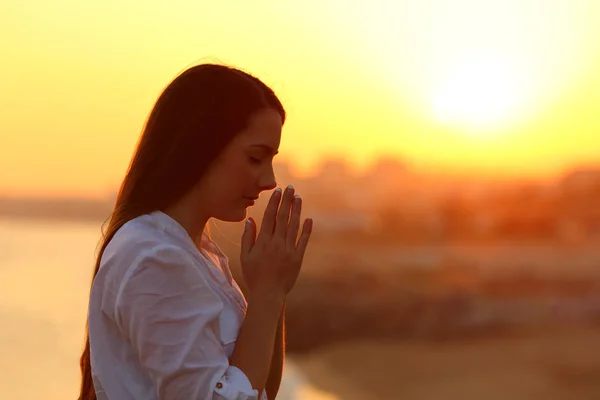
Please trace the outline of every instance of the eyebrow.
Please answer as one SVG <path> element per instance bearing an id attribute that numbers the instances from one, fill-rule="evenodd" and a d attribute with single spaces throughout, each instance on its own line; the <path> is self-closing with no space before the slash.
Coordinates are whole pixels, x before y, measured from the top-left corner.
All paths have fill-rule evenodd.
<path id="1" fill-rule="evenodd" d="M 251 147 L 259 147 L 265 150 L 269 153 L 275 155 L 279 154 L 278 153 L 278 151 L 276 151 L 271 147 L 265 144 L 253 144 L 255 145 L 251 145 Z"/>

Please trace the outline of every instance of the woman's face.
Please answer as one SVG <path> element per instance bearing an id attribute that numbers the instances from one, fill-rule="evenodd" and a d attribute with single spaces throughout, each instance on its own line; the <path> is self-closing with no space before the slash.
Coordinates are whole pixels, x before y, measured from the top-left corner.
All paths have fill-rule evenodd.
<path id="1" fill-rule="evenodd" d="M 259 195 L 262 191 L 274 189 L 277 185 L 273 169 L 273 158 L 277 154 L 280 143 L 282 127 L 282 120 L 278 112 L 271 109 L 265 109 L 256 113 L 250 118 L 247 128 L 239 133 L 225 148 L 203 177 L 197 188 L 198 199 L 201 199 L 203 212 L 212 218 L 230 222 L 238 222 L 245 219 L 247 209 Z"/>

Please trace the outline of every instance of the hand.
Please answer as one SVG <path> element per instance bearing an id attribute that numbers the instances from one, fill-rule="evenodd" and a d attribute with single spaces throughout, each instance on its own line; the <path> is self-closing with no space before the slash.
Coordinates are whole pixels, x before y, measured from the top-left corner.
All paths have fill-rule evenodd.
<path id="1" fill-rule="evenodd" d="M 301 268 L 305 251 L 312 231 L 312 219 L 306 219 L 303 224 L 302 232 L 298 240 L 302 200 L 299 196 L 294 196 L 294 188 L 290 186 L 285 190 L 282 200 L 281 188 L 274 191 L 266 208 L 258 237 L 256 237 L 256 222 L 250 218 L 245 222 L 245 229 L 242 237 L 241 256 L 241 265 L 244 278 L 251 293 L 258 291 L 285 297 L 294 286 Z"/>

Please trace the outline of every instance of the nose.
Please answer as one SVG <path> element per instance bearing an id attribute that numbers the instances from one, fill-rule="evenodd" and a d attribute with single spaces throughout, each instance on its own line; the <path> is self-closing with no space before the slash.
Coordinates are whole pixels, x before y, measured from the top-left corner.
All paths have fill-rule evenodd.
<path id="1" fill-rule="evenodd" d="M 261 190 L 262 191 L 266 191 L 275 189 L 277 187 L 277 183 L 276 178 L 274 172 L 272 168 L 269 168 L 269 171 L 261 176 L 259 183 Z"/>

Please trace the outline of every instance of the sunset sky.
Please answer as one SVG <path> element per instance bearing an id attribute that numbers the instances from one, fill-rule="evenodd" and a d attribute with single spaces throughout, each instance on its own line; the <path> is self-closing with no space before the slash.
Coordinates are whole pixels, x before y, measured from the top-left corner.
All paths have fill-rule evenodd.
<path id="1" fill-rule="evenodd" d="M 114 190 L 122 179 L 144 121 L 161 90 L 185 67 L 204 61 L 223 62 L 248 70 L 273 87 L 289 112 L 279 158 L 292 161 L 306 173 L 325 155 L 344 155 L 361 169 L 380 153 L 405 157 L 421 168 L 440 168 L 446 171 L 547 176 L 567 167 L 600 162 L 600 0 L 529 0 L 311 1 L 258 0 L 254 1 L 147 1 L 3 0 L 0 5 L 0 194 L 95 195 Z"/>

